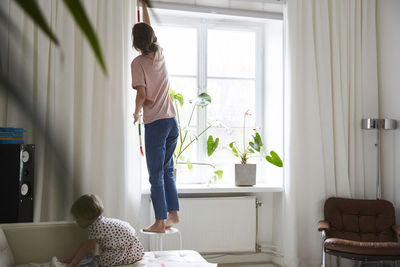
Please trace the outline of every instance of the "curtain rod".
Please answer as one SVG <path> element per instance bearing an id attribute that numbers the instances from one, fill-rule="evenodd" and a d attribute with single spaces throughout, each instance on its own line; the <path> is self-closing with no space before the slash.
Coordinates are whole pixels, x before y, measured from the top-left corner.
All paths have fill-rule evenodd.
<path id="1" fill-rule="evenodd" d="M 165 9 L 169 9 L 181 11 L 196 12 L 214 14 L 227 15 L 258 18 L 267 19 L 283 20 L 283 13 L 270 12 L 266 11 L 267 12 L 247 10 L 235 9 L 207 6 L 198 6 L 185 4 L 166 2 L 160 2 L 152 1 L 153 8 Z"/>

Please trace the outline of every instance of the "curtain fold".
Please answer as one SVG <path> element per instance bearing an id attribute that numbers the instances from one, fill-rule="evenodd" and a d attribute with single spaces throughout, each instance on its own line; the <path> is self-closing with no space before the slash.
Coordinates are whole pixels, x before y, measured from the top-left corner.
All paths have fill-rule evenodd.
<path id="1" fill-rule="evenodd" d="M 285 266 L 319 266 L 322 254 L 322 239 L 316 228 L 317 222 L 323 218 L 323 206 L 326 199 L 331 196 L 363 198 L 375 198 L 376 167 L 375 132 L 361 131 L 361 118 L 378 116 L 378 104 L 376 35 L 375 0 L 336 0 L 288 0 L 286 8 L 286 53 L 285 124 L 285 207 L 284 215 L 285 227 L 284 245 Z"/>
<path id="2" fill-rule="evenodd" d="M 0 94 L 0 126 L 21 127 L 27 130 L 25 143 L 36 143 L 35 198 L 35 221 L 49 221 L 70 219 L 69 209 L 73 201 L 82 194 L 89 193 L 98 194 L 104 202 L 106 215 L 128 220 L 137 228 L 141 195 L 140 162 L 138 154 L 131 151 L 139 151 L 137 144 L 129 139 L 137 140 L 137 133 L 133 128 L 128 105 L 134 105 L 133 96 L 130 92 L 130 62 L 134 57 L 131 45 L 131 28 L 135 21 L 135 2 L 127 0 L 108 1 L 100 0 L 82 2 L 98 37 L 107 66 L 108 73 L 106 76 L 95 59 L 87 40 L 83 36 L 62 1 L 39 0 L 38 2 L 47 20 L 61 43 L 57 48 L 32 22 L 13 1 L 7 0 L 1 2 L 1 9 L 17 26 L 24 37 L 13 38 L 9 27 L 1 27 L 2 47 L 0 57 L 2 69 L 23 91 L 24 98 L 42 123 L 44 130 L 51 135 L 55 142 L 59 157 L 55 156 L 54 149 L 50 146 L 49 139 L 45 139 L 39 124 L 32 122 L 32 117 L 24 113 L 9 94 Z"/>

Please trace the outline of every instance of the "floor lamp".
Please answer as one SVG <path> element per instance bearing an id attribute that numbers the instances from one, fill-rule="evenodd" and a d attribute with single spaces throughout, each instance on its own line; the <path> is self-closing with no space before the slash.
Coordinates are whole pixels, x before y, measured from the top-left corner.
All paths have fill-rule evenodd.
<path id="1" fill-rule="evenodd" d="M 375 146 L 377 150 L 377 171 L 376 192 L 376 198 L 379 199 L 381 198 L 381 187 L 380 166 L 380 131 L 381 129 L 386 130 L 393 130 L 397 128 L 397 121 L 393 119 L 379 119 L 370 118 L 366 119 L 362 119 L 362 129 L 372 130 L 373 129 L 377 129 L 377 138 Z"/>

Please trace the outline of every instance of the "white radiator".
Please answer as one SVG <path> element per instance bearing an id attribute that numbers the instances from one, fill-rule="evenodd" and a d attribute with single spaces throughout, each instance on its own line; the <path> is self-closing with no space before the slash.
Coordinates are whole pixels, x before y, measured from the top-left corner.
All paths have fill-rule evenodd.
<path id="1" fill-rule="evenodd" d="M 196 250 L 201 253 L 245 252 L 255 252 L 256 236 L 256 196 L 247 196 L 245 197 L 179 198 L 180 208 L 179 214 L 181 222 L 174 227 L 181 231 L 182 237 L 182 249 Z M 179 236 L 175 234 L 165 236 L 163 246 L 165 250 L 179 249 Z M 155 251 L 156 245 L 156 239 L 150 238 L 150 249 Z M 151 204 L 151 220 L 154 221 L 154 213 Z"/>

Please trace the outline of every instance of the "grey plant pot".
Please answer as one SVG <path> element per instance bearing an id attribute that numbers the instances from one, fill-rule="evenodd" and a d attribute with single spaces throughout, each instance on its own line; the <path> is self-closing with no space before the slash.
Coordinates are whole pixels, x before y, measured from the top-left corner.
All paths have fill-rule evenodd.
<path id="1" fill-rule="evenodd" d="M 235 182 L 236 186 L 252 186 L 256 184 L 256 164 L 235 164 Z"/>

